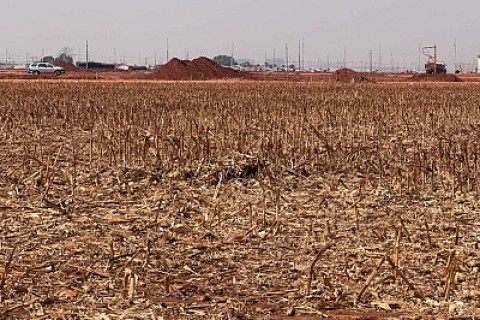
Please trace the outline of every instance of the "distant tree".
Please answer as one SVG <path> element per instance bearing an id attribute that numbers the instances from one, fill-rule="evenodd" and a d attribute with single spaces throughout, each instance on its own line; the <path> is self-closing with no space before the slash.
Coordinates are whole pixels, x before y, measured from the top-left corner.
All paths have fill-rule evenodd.
<path id="1" fill-rule="evenodd" d="M 53 63 L 55 59 L 54 58 L 53 56 L 46 56 L 42 58 L 41 61 L 47 63 Z"/>
<path id="2" fill-rule="evenodd" d="M 56 59 L 56 60 L 60 60 L 68 63 L 72 63 L 73 65 L 73 57 L 65 53 L 63 53 L 59 55 Z"/>
<path id="3" fill-rule="evenodd" d="M 266 60 L 267 64 L 271 67 L 276 67 L 276 66 L 280 67 L 284 65 L 285 64 L 284 59 L 276 57 L 275 60 L 271 58 Z"/>
<path id="4" fill-rule="evenodd" d="M 57 58 L 55 59 L 60 60 L 69 63 L 73 63 L 73 56 L 72 58 L 73 53 L 73 49 L 68 47 L 65 47 L 60 50 L 60 51 Z"/>
<path id="5" fill-rule="evenodd" d="M 237 64 L 234 58 L 230 56 L 226 55 L 218 55 L 213 58 L 213 59 L 216 63 L 222 66 L 232 66 Z"/>
<path id="6" fill-rule="evenodd" d="M 254 66 L 250 63 L 252 62 L 246 61 L 245 61 L 240 64 L 242 67 L 246 67 L 246 68 Z"/>

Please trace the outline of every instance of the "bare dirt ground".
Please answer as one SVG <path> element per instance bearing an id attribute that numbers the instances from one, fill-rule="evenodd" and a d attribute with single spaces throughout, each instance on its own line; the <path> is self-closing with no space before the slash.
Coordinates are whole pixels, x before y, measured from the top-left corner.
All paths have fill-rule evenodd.
<path id="1" fill-rule="evenodd" d="M 82 80 L 105 80 L 132 81 L 136 80 L 159 81 L 169 81 L 165 79 L 157 79 L 154 71 L 97 71 L 89 70 L 69 71 L 65 74 L 59 77 L 45 75 L 37 77 L 28 74 L 26 69 L 18 70 L 0 70 L 0 80 L 11 80 L 15 79 L 28 80 L 44 80 L 59 79 Z M 250 72 L 247 76 L 243 76 L 243 81 L 275 81 L 298 82 L 332 82 L 332 72 L 318 72 L 314 73 L 310 72 L 292 72 L 288 73 L 278 72 Z M 413 74 L 403 73 L 359 73 L 374 82 L 379 83 L 391 83 L 420 82 L 417 80 L 412 80 Z M 480 74 L 458 74 L 457 76 L 464 82 L 480 82 Z M 217 81 L 235 81 L 232 79 L 220 79 Z M 210 78 L 208 81 L 215 81 Z"/>
<path id="2" fill-rule="evenodd" d="M 69 81 L 0 82 L 0 319 L 283 319 L 480 319 L 479 143 L 480 95 L 477 85 L 351 85 L 244 83 L 139 83 L 77 82 Z"/>

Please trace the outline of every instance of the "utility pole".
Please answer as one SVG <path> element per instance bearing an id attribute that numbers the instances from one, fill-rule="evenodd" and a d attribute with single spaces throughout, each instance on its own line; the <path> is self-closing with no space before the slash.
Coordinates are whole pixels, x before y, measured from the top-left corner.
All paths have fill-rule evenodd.
<path id="1" fill-rule="evenodd" d="M 233 67 L 235 63 L 234 54 L 235 46 L 235 42 L 232 42 L 231 57 L 232 58 L 231 61 Z"/>
<path id="2" fill-rule="evenodd" d="M 286 71 L 288 74 L 289 69 L 288 60 L 288 45 L 286 42 L 285 46 L 286 62 Z"/>
<path id="3" fill-rule="evenodd" d="M 327 54 L 327 71 L 330 71 L 330 61 L 329 54 Z"/>
<path id="4" fill-rule="evenodd" d="M 416 71 L 420 72 L 421 68 L 421 55 L 422 49 L 421 51 L 421 46 L 419 43 L 418 52 L 418 70 Z"/>
<path id="5" fill-rule="evenodd" d="M 305 44 L 304 37 L 302 37 L 302 66 L 301 70 L 304 71 L 305 71 Z"/>
<path id="6" fill-rule="evenodd" d="M 9 64 L 8 63 L 8 49 L 5 49 L 5 65 Z"/>
<path id="7" fill-rule="evenodd" d="M 166 42 L 166 54 L 167 64 L 169 60 L 169 40 L 167 37 Z"/>
<path id="8" fill-rule="evenodd" d="M 341 67 L 346 68 L 347 66 L 347 50 L 345 46 L 344 49 L 344 53 L 343 62 L 343 66 Z"/>
<path id="9" fill-rule="evenodd" d="M 393 64 L 394 64 L 393 57 L 393 50 L 391 50 L 390 63 L 390 72 L 393 72 L 394 69 Z"/>
<path id="10" fill-rule="evenodd" d="M 480 55 L 478 55 L 477 58 L 477 65 L 476 70 L 477 74 L 480 74 Z"/>
<path id="11" fill-rule="evenodd" d="M 273 66 L 275 71 L 277 71 L 276 64 L 276 56 L 275 47 L 273 50 Z"/>
<path id="12" fill-rule="evenodd" d="M 454 44 L 454 68 L 455 70 L 454 69 L 455 73 L 457 69 L 457 42 L 455 37 Z"/>
<path id="13" fill-rule="evenodd" d="M 89 52 L 88 39 L 86 42 L 86 69 L 90 68 L 89 67 Z"/>
<path id="14" fill-rule="evenodd" d="M 156 68 L 157 62 L 157 53 L 155 50 L 154 57 L 154 65 Z"/>
<path id="15" fill-rule="evenodd" d="M 373 71 L 373 53 L 371 49 L 369 51 L 369 67 L 371 74 Z"/>
<path id="16" fill-rule="evenodd" d="M 301 70 L 301 41 L 299 41 L 298 59 L 298 68 L 300 72 Z"/>
<path id="17" fill-rule="evenodd" d="M 382 72 L 383 65 L 382 64 L 382 58 L 381 47 L 381 43 L 379 43 L 378 52 L 378 66 L 379 72 Z"/>
<path id="18" fill-rule="evenodd" d="M 116 48 L 114 48 L 114 65 L 116 65 Z"/>

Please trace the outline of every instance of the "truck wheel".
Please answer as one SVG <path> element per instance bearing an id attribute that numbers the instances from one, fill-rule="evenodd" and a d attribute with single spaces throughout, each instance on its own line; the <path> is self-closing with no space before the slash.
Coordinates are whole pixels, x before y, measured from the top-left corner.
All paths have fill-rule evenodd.
<path id="1" fill-rule="evenodd" d="M 60 76 L 61 75 L 61 71 L 57 71 L 59 70 L 55 71 L 54 73 L 56 76 Z"/>

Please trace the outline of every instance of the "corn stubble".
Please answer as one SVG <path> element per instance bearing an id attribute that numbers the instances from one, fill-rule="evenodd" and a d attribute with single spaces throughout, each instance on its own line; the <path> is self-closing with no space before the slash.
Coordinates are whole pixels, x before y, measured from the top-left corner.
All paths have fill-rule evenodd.
<path id="1" fill-rule="evenodd" d="M 479 309 L 480 225 L 478 221 L 480 108 L 480 91 L 477 85 L 339 85 L 263 83 L 24 83 L 0 83 L 0 317 L 81 317 L 153 319 L 251 319 L 288 314 L 324 315 L 325 310 L 378 306 L 384 309 L 395 308 L 401 314 L 474 314 Z"/>

